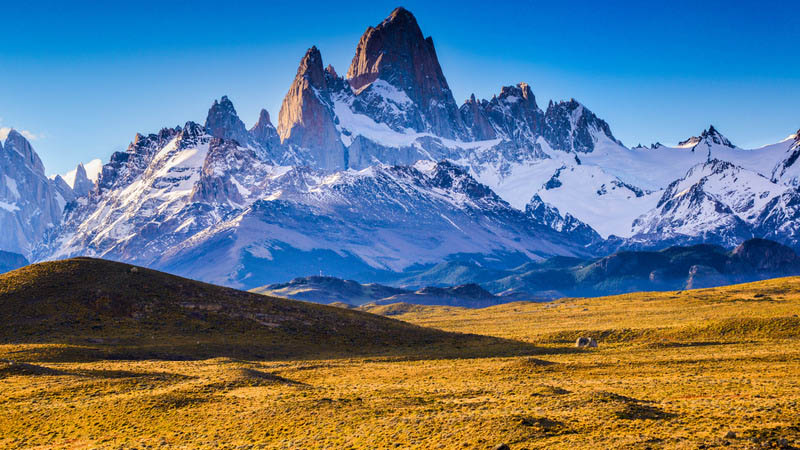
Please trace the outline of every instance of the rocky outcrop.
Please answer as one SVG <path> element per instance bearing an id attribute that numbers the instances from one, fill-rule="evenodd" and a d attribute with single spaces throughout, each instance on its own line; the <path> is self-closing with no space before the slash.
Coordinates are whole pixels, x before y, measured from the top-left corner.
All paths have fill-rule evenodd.
<path id="1" fill-rule="evenodd" d="M 98 188 L 97 197 L 101 196 L 105 192 L 119 187 L 126 186 L 142 173 L 148 166 L 153 157 L 157 152 L 180 134 L 183 129 L 179 126 L 174 128 L 164 128 L 157 133 L 147 135 L 137 134 L 124 152 L 116 152 L 111 155 L 108 163 L 104 165 L 98 177 Z"/>
<path id="2" fill-rule="evenodd" d="M 406 126 L 420 132 L 428 131 L 438 136 L 449 138 L 466 138 L 468 134 L 459 114 L 457 105 L 443 73 L 437 57 L 432 38 L 424 37 L 414 16 L 404 8 L 397 8 L 378 26 L 368 28 L 362 36 L 347 74 L 347 78 L 354 91 L 359 94 L 368 89 L 377 80 L 381 80 L 405 94 L 411 101 L 415 110 Z"/>
<path id="3" fill-rule="evenodd" d="M 700 136 L 694 136 L 678 143 L 678 147 L 686 148 L 691 147 L 694 151 L 700 143 L 705 144 L 710 147 L 712 145 L 717 145 L 732 148 L 736 147 L 711 124 L 709 128 L 703 131 Z"/>
<path id="4" fill-rule="evenodd" d="M 91 190 L 93 190 L 95 184 L 88 178 L 86 170 L 83 164 L 79 163 L 76 169 L 74 182 L 73 183 L 72 190 L 76 196 L 80 197 L 88 195 Z"/>
<path id="5" fill-rule="evenodd" d="M 256 142 L 269 151 L 270 154 L 276 154 L 280 144 L 280 138 L 276 128 L 271 122 L 269 114 L 265 109 L 262 109 L 259 114 L 259 118 L 255 125 L 249 130 L 250 134 L 255 142 Z"/>
<path id="6" fill-rule="evenodd" d="M 473 93 L 468 100 L 460 107 L 460 112 L 463 121 L 470 133 L 471 137 L 475 140 L 488 140 L 497 138 L 497 133 L 489 120 L 486 109 L 486 101 L 481 102 L 476 100 Z"/>
<path id="7" fill-rule="evenodd" d="M 593 151 L 597 142 L 601 139 L 607 139 L 621 145 L 614 137 L 607 123 L 600 119 L 583 105 L 573 99 L 567 102 L 550 102 L 545 113 L 543 135 L 552 148 L 565 151 L 573 151 L 579 153 L 587 153 Z"/>
<path id="8" fill-rule="evenodd" d="M 234 140 L 243 145 L 247 145 L 250 140 L 250 136 L 244 124 L 237 114 L 233 104 L 227 96 L 223 96 L 219 101 L 215 100 L 208 113 L 205 126 L 209 134 L 217 138 Z"/>
<path id="9" fill-rule="evenodd" d="M 65 203 L 69 203 L 76 198 L 76 194 L 72 188 L 60 175 L 56 175 L 52 180 L 52 183 L 58 195 L 60 195 L 63 199 Z"/>
<path id="10" fill-rule="evenodd" d="M 333 74 L 323 69 L 321 55 L 317 47 L 311 47 L 302 59 L 295 78 L 283 101 L 280 111 L 277 132 L 283 145 L 292 147 L 295 151 L 302 154 L 307 158 L 308 164 L 322 169 L 335 170 L 347 168 L 345 150 L 336 127 L 329 87 Z"/>

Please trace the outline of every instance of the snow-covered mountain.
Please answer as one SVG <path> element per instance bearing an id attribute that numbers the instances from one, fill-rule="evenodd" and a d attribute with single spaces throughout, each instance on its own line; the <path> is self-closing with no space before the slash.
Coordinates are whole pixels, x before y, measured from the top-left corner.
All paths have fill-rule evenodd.
<path id="1" fill-rule="evenodd" d="M 572 241 L 567 233 L 550 228 L 524 212 L 514 208 L 458 166 L 448 162 L 419 161 L 414 166 L 391 166 L 379 164 L 360 170 L 333 171 L 305 166 L 277 166 L 268 150 L 253 138 L 253 133 L 230 134 L 244 129 L 228 98 L 211 106 L 205 127 L 192 122 L 148 136 L 138 135 L 126 152 L 116 153 L 104 168 L 95 191 L 68 204 L 64 224 L 49 235 L 37 257 L 56 258 L 84 254 L 134 262 L 229 285 L 250 286 L 289 279 L 292 274 L 321 271 L 339 276 L 399 272 L 418 264 L 434 264 L 451 258 L 467 258 L 489 264 L 517 263 L 557 255 L 586 255 L 586 250 Z"/>
<path id="2" fill-rule="evenodd" d="M 756 227 L 760 226 L 759 218 L 767 205 L 786 191 L 793 191 L 791 187 L 782 186 L 757 173 L 720 160 L 714 159 L 704 164 L 693 167 L 686 175 L 670 184 L 664 192 L 655 208 L 635 220 L 633 224 L 634 233 L 631 239 L 637 241 L 655 240 L 682 243 L 712 243 L 731 247 L 754 236 Z"/>
<path id="3" fill-rule="evenodd" d="M 58 206 L 44 228 L 25 242 L 40 242 L 33 255 L 37 260 L 83 254 L 135 262 L 210 281 L 239 286 L 255 286 L 318 272 L 369 281 L 417 267 L 466 258 L 486 266 L 508 266 L 555 255 L 577 256 L 627 247 L 653 247 L 707 241 L 733 246 L 750 237 L 767 237 L 797 248 L 800 233 L 797 224 L 800 142 L 798 134 L 776 144 L 753 150 L 738 148 L 714 126 L 676 145 L 626 148 L 613 134 L 609 125 L 578 100 L 550 101 L 541 109 L 529 83 L 504 86 L 489 100 L 473 96 L 458 107 L 442 70 L 432 39 L 424 36 L 413 14 L 400 7 L 362 35 L 346 76 L 340 76 L 314 45 L 303 56 L 280 109 L 276 127 L 265 109 L 249 131 L 226 96 L 213 103 L 203 125 L 194 122 L 148 135 L 137 135 L 126 151 L 114 153 L 93 181 L 87 166 L 76 167 L 73 180 L 57 177 L 48 184 L 56 204 L 66 203 L 62 220 Z"/>
<path id="4" fill-rule="evenodd" d="M 62 181 L 47 179 L 42 162 L 27 139 L 21 134 L 12 129 L 7 135 L 4 143 L 0 142 L 0 231 L 0 249 L 11 252 L 18 253 L 30 258 L 34 246 L 40 242 L 44 233 L 60 223 L 63 209 L 67 201 L 72 200 L 74 196 L 70 187 Z"/>

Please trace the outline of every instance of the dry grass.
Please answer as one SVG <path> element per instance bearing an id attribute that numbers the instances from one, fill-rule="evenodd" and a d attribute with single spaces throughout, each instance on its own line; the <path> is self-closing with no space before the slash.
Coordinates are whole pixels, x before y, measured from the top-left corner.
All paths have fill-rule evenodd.
<path id="1" fill-rule="evenodd" d="M 18 363 L 0 362 L 0 447 L 17 448 L 329 448 L 431 448 L 488 449 L 504 441 L 513 448 L 793 448 L 800 445 L 800 293 L 800 279 L 790 278 L 726 288 L 674 293 L 645 293 L 595 299 L 571 299 L 549 304 L 510 304 L 479 310 L 430 307 L 386 310 L 396 318 L 449 331 L 480 333 L 532 343 L 536 350 L 508 342 L 513 356 L 457 358 L 459 349 L 423 348 L 414 355 L 351 357 L 347 353 L 323 359 L 285 360 L 216 358 L 191 361 L 143 360 L 105 360 L 77 362 L 59 350 L 57 358 L 32 358 L 56 344 L 8 344 L 0 346 L 0 358 Z M 571 346 L 579 333 L 597 337 L 599 349 L 578 351 Z"/>

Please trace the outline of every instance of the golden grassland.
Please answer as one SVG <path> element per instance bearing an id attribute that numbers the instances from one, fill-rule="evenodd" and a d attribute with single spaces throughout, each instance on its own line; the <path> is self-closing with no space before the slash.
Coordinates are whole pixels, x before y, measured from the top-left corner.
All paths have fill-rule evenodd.
<path id="1" fill-rule="evenodd" d="M 391 305 L 371 310 L 411 323 L 450 331 L 497 336 L 492 352 L 479 352 L 457 340 L 448 340 L 415 350 L 353 357 L 357 350 L 315 356 L 306 349 L 299 358 L 216 357 L 186 360 L 76 358 L 62 347 L 80 347 L 75 343 L 6 343 L 0 347 L 0 448 L 278 448 L 282 449 L 395 448 L 490 449 L 503 442 L 514 448 L 794 448 L 800 445 L 800 278 L 787 278 L 730 287 L 681 292 L 641 293 L 593 299 L 566 299 L 547 304 L 515 303 L 477 310 L 457 308 Z M 573 348 L 576 337 L 584 335 L 596 337 L 600 348 L 587 350 Z"/>

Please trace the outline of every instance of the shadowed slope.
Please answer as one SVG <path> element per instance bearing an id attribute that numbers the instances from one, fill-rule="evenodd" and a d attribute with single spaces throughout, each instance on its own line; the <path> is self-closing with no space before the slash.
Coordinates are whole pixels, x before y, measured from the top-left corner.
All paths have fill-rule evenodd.
<path id="1" fill-rule="evenodd" d="M 215 356 L 274 358 L 368 354 L 420 354 L 421 346 L 442 356 L 456 348 L 460 355 L 468 355 L 471 349 L 484 353 L 500 348 L 515 347 L 519 352 L 521 344 L 485 337 L 442 332 L 362 312 L 254 294 L 198 282 L 151 270 L 120 263 L 88 258 L 75 259 L 35 264 L 0 276 L 0 344 L 65 344 L 56 346 L 28 345 L 25 359 L 74 358 L 118 358 L 127 359 L 150 358 L 199 358 Z"/>

